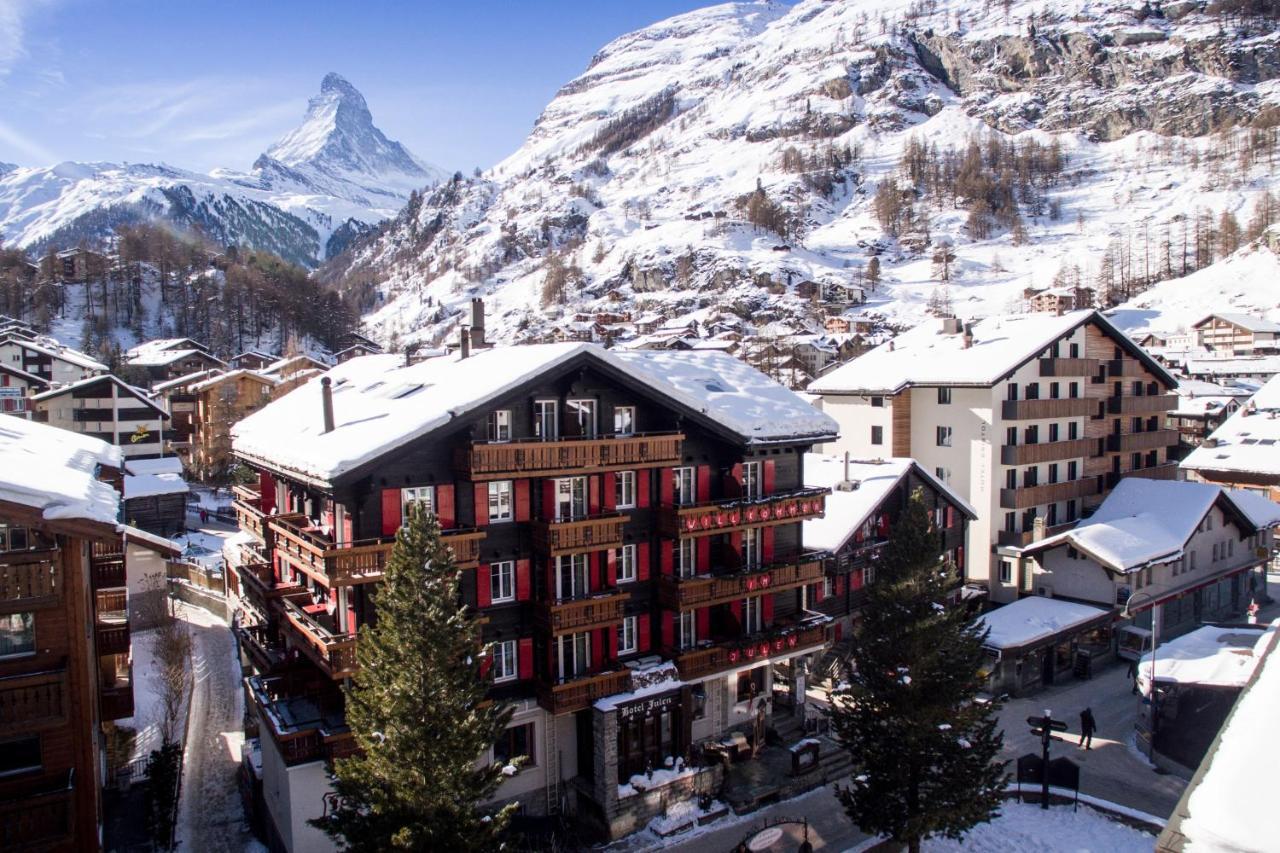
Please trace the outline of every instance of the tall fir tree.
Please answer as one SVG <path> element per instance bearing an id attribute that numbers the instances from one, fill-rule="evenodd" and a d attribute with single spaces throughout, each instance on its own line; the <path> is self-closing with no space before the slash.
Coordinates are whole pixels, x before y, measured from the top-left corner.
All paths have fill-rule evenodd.
<path id="1" fill-rule="evenodd" d="M 361 753 L 336 762 L 333 805 L 328 816 L 311 821 L 348 851 L 484 851 L 497 849 L 515 805 L 498 810 L 486 809 L 480 803 L 494 793 L 503 778 L 503 766 L 477 763 L 503 732 L 512 713 L 511 708 L 486 700 L 487 680 L 481 676 L 480 628 L 475 616 L 459 603 L 459 573 L 434 516 L 416 510 L 399 532 L 376 595 L 377 624 L 360 628 L 357 643 L 358 671 L 346 693 L 346 718 Z"/>
<path id="2" fill-rule="evenodd" d="M 854 766 L 848 786 L 837 786 L 836 794 L 850 817 L 863 831 L 888 837 L 917 853 L 922 840 L 935 836 L 960 838 L 968 829 L 997 815 L 1006 778 L 1004 763 L 996 760 L 1003 738 L 996 730 L 995 705 L 973 702 L 983 685 L 984 633 L 975 628 L 968 608 L 942 606 L 955 568 L 942 560 L 940 537 L 932 528 L 921 490 L 914 491 L 888 543 L 864 607 L 845 682 L 833 691 L 830 714 L 833 730 L 852 757 Z"/>

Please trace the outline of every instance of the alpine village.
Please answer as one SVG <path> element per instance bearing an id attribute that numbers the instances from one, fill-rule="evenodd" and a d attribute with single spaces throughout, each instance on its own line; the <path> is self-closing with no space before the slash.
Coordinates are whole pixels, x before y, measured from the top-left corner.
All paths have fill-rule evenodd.
<path id="1" fill-rule="evenodd" d="M 109 157 L 47 165 L 56 146 L 24 104 L 50 76 L 49 31 L 90 43 L 103 9 L 0 2 L 0 149 L 25 165 L 0 164 L 0 850 L 7 851 L 862 851 L 1280 851 L 1274 777 L 1280 750 L 1280 368 L 1280 5 L 1270 0 L 808 0 L 740 3 L 546 4 L 576 22 L 545 47 L 553 88 L 505 79 L 534 128 L 386 116 L 445 161 L 471 148 L 492 165 L 441 169 L 384 135 L 360 89 L 331 71 L 305 106 L 269 73 L 242 105 L 202 94 L 195 129 L 172 125 L 189 107 L 146 101 L 151 70 L 123 69 L 137 89 L 86 88 L 121 108 L 65 101 Z M 339 32 L 392 105 L 460 93 L 475 68 L 440 64 L 447 86 L 377 69 L 403 52 L 424 63 L 414 29 L 437 29 L 472 50 L 475 10 L 364 17 L 289 1 L 273 9 Z M 164 156 L 202 158 L 198 140 L 279 127 L 250 115 L 268 97 L 296 123 L 245 170 L 129 163 L 148 129 L 109 125 L 116 113 L 158 119 Z M 517 79 L 517 54 L 547 34 L 507 8 L 481 52 Z M 157 41 L 190 39 L 176 18 L 145 23 Z M 239 31 L 236 60 L 253 65 L 262 35 Z"/>

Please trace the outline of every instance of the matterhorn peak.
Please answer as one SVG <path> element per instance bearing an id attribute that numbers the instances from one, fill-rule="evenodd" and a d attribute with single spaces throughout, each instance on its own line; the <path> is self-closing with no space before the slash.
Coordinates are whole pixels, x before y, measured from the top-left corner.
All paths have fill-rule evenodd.
<path id="1" fill-rule="evenodd" d="M 367 112 L 367 105 L 362 94 L 347 80 L 336 72 L 330 72 L 322 79 L 320 99 L 330 96 L 335 96 L 345 103 L 360 110 Z"/>

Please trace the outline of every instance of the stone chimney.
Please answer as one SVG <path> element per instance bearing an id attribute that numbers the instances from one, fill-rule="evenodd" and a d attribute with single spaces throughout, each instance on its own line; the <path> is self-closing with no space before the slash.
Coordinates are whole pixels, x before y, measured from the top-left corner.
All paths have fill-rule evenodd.
<path id="1" fill-rule="evenodd" d="M 485 323 L 484 316 L 485 310 L 483 298 L 476 297 L 471 299 L 470 312 L 470 327 L 471 346 L 475 349 L 481 349 L 489 346 L 485 339 Z"/>
<path id="2" fill-rule="evenodd" d="M 335 424 L 331 384 L 331 379 L 327 376 L 321 377 L 321 387 L 323 418 L 323 432 L 326 433 L 332 432 L 335 428 Z"/>
<path id="3" fill-rule="evenodd" d="M 965 349 L 971 348 L 974 338 L 972 328 L 972 323 L 965 323 L 963 329 L 962 347 Z"/>
<path id="4" fill-rule="evenodd" d="M 460 359 L 465 359 L 469 357 L 471 349 L 471 329 L 464 325 L 459 327 Z"/>

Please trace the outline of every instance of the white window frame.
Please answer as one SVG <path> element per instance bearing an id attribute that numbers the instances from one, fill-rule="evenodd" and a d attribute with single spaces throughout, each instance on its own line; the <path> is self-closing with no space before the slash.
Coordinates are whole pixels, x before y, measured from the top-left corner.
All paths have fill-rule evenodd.
<path id="1" fill-rule="evenodd" d="M 677 639 L 680 651 L 693 648 L 697 644 L 696 613 L 691 611 L 683 611 L 678 614 Z"/>
<path id="2" fill-rule="evenodd" d="M 566 477 L 556 479 L 555 494 L 555 521 L 559 522 L 577 520 L 585 517 L 589 511 L 589 487 L 586 477 Z M 563 509 L 568 503 L 568 513 Z"/>
<path id="3" fill-rule="evenodd" d="M 634 653 L 638 651 L 637 616 L 625 616 L 618 630 L 618 656 Z"/>
<path id="4" fill-rule="evenodd" d="M 743 600 L 743 621 L 742 630 L 745 635 L 755 634 L 763 630 L 763 613 L 761 599 L 757 597 L 750 597 Z"/>
<path id="5" fill-rule="evenodd" d="M 615 473 L 615 508 L 619 509 L 634 508 L 636 504 L 636 471 L 620 471 Z"/>
<path id="6" fill-rule="evenodd" d="M 617 550 L 615 559 L 617 584 L 628 583 L 637 581 L 637 546 L 633 544 L 624 545 Z"/>
<path id="7" fill-rule="evenodd" d="M 598 434 L 598 401 L 593 398 L 573 398 L 566 400 L 566 418 L 578 421 L 579 431 L 577 438 L 596 438 Z M 589 413 L 589 421 L 584 424 L 583 413 Z"/>
<path id="8" fill-rule="evenodd" d="M 690 538 L 678 540 L 675 547 L 675 569 L 677 578 L 689 578 L 694 576 L 698 573 L 696 540 Z"/>
<path id="9" fill-rule="evenodd" d="M 762 469 L 762 463 L 758 461 L 742 463 L 742 496 L 746 499 L 757 499 L 763 496 Z"/>
<path id="10" fill-rule="evenodd" d="M 496 480 L 488 482 L 488 519 L 490 523 L 498 523 L 512 521 L 514 517 L 514 503 L 513 482 L 509 480 Z"/>
<path id="11" fill-rule="evenodd" d="M 823 591 L 824 599 L 834 597 L 835 593 L 834 578 L 829 575 L 824 575 L 823 580 Z"/>
<path id="12" fill-rule="evenodd" d="M 563 635 L 556 638 L 558 674 L 561 681 L 578 677 L 589 672 L 591 665 L 591 647 L 589 631 Z"/>
<path id="13" fill-rule="evenodd" d="M 557 599 L 562 601 L 582 598 L 590 593 L 590 566 L 587 553 L 555 557 L 555 582 Z M 569 581 L 567 590 L 565 580 Z M 582 588 L 578 589 L 580 580 Z"/>
<path id="14" fill-rule="evenodd" d="M 515 561 L 511 560 L 490 563 L 491 604 L 512 602 L 516 601 L 515 576 Z"/>
<path id="15" fill-rule="evenodd" d="M 499 409 L 490 413 L 488 425 L 488 440 L 493 443 L 505 443 L 511 441 L 512 435 L 512 411 L 508 409 Z"/>
<path id="16" fill-rule="evenodd" d="M 696 503 L 696 470 L 691 466 L 683 466 L 672 469 L 673 503 L 678 506 L 689 506 Z"/>
<path id="17" fill-rule="evenodd" d="M 952 427 L 940 425 L 936 427 L 936 436 L 937 446 L 942 447 L 952 447 L 953 431 Z"/>
<path id="18" fill-rule="evenodd" d="M 545 441 L 559 440 L 559 400 L 552 398 L 540 398 L 534 400 L 534 428 L 536 437 Z"/>
<path id="19" fill-rule="evenodd" d="M 998 563 L 998 578 L 1000 583 L 1005 584 L 1013 584 L 1013 569 L 1011 561 L 1001 560 Z"/>
<path id="20" fill-rule="evenodd" d="M 952 389 L 949 387 L 939 387 L 937 390 L 937 403 L 941 405 L 946 405 L 952 403 Z"/>
<path id="21" fill-rule="evenodd" d="M 402 525 L 407 524 L 410 518 L 410 506 L 416 504 L 425 504 L 429 513 L 434 514 L 435 510 L 435 486 L 418 486 L 401 488 L 401 519 Z"/>
<path id="22" fill-rule="evenodd" d="M 619 406 L 614 408 L 614 434 L 617 436 L 630 436 L 635 435 L 636 417 L 636 406 Z"/>
<path id="23" fill-rule="evenodd" d="M 496 641 L 492 648 L 492 670 L 494 683 L 513 681 L 518 677 L 518 653 L 516 640 Z"/>
<path id="24" fill-rule="evenodd" d="M 742 567 L 749 569 L 756 568 L 761 565 L 762 555 L 762 530 L 758 528 L 749 528 L 742 533 Z"/>

